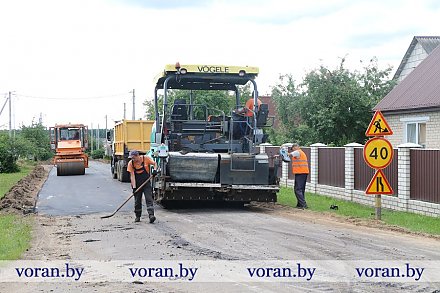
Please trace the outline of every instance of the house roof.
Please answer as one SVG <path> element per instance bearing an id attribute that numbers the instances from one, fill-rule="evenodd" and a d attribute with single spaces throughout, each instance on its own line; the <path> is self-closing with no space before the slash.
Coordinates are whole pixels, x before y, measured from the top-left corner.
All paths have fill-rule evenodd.
<path id="1" fill-rule="evenodd" d="M 394 75 L 393 79 L 395 79 L 399 77 L 416 45 L 417 45 L 418 42 L 426 52 L 429 55 L 440 43 L 440 36 L 414 36 L 412 41 L 405 54 L 399 66 Z"/>
<path id="2" fill-rule="evenodd" d="M 396 111 L 429 108 L 440 107 L 440 46 L 439 46 L 433 50 L 430 55 L 423 60 L 412 72 L 389 92 L 374 108 L 374 110 L 389 111 Z"/>

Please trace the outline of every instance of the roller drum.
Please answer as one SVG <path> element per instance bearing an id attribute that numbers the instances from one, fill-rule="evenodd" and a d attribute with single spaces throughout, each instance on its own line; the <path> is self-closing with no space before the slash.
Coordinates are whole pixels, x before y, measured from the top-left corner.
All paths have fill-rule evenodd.
<path id="1" fill-rule="evenodd" d="M 57 176 L 79 175 L 84 175 L 85 173 L 85 167 L 84 162 L 57 162 Z"/>

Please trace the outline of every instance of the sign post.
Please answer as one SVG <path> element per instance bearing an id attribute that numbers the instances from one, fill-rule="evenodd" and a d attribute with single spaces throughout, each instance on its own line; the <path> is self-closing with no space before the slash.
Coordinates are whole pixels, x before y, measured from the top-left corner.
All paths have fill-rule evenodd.
<path id="1" fill-rule="evenodd" d="M 392 188 L 382 170 L 390 164 L 394 155 L 394 151 L 392 146 L 389 141 L 382 137 L 386 135 L 390 135 L 394 134 L 380 111 L 376 111 L 366 131 L 366 136 L 373 136 L 374 138 L 369 139 L 365 145 L 363 151 L 364 159 L 368 166 L 376 170 L 376 171 L 366 190 L 366 194 L 375 194 L 375 217 L 377 220 L 381 220 L 382 194 L 393 194 Z"/>
<path id="2" fill-rule="evenodd" d="M 381 194 L 376 194 L 375 197 L 375 219 L 377 220 L 381 220 L 381 211 L 382 207 L 381 202 L 382 204 L 381 198 Z"/>

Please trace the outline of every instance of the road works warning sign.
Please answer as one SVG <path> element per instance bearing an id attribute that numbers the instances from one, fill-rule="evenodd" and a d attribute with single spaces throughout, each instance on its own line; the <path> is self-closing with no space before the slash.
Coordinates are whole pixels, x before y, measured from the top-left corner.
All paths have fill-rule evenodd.
<path id="1" fill-rule="evenodd" d="M 382 137 L 375 137 L 380 136 L 392 135 L 393 133 L 383 115 L 380 111 L 376 111 L 366 131 L 366 136 L 376 136 L 368 140 L 363 149 L 363 153 L 364 159 L 368 166 L 376 170 L 376 171 L 366 190 L 366 194 L 376 194 L 376 219 L 381 219 L 381 194 L 393 194 L 393 191 L 382 170 L 390 164 L 394 155 L 394 151 L 390 142 L 386 139 Z"/>
<path id="2" fill-rule="evenodd" d="M 394 133 L 393 132 L 388 124 L 385 119 L 383 115 L 380 111 L 376 111 L 369 125 L 365 134 L 367 136 L 380 136 L 391 135 Z"/>
<path id="3" fill-rule="evenodd" d="M 366 190 L 366 194 L 393 194 L 393 191 L 391 186 L 382 170 L 377 170 L 375 174 L 369 184 Z"/>

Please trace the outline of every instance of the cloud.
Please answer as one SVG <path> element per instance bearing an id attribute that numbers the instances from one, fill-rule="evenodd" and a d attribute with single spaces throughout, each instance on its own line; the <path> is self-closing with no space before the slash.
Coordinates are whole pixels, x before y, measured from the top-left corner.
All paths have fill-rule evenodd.
<path id="1" fill-rule="evenodd" d="M 204 7 L 208 5 L 210 1 L 198 0 L 115 0 L 115 2 L 125 5 L 132 5 L 149 9 L 168 10 L 172 9 L 185 8 L 193 8 Z"/>
<path id="2" fill-rule="evenodd" d="M 241 15 L 237 15 L 236 18 L 263 25 L 265 24 L 274 25 L 285 25 L 305 19 L 325 17 L 336 13 L 346 8 L 351 5 L 352 1 L 341 0 L 339 1 L 299 2 L 295 1 L 290 2 L 282 1 L 271 1 L 270 5 L 264 8 L 257 6 L 255 8 L 257 13 L 249 13 L 245 16 Z"/>
<path id="3" fill-rule="evenodd" d="M 432 10 L 440 10 L 440 2 L 437 0 L 430 0 L 432 1 L 428 1 L 427 6 Z"/>
<path id="4" fill-rule="evenodd" d="M 343 45 L 349 48 L 370 48 L 380 46 L 388 42 L 392 42 L 397 39 L 399 39 L 403 37 L 410 36 L 414 34 L 414 29 L 405 29 L 400 31 L 380 32 L 364 33 L 356 34 L 352 35 L 345 39 Z"/>

